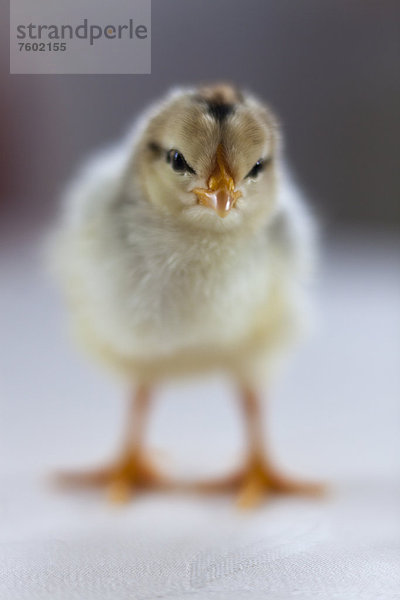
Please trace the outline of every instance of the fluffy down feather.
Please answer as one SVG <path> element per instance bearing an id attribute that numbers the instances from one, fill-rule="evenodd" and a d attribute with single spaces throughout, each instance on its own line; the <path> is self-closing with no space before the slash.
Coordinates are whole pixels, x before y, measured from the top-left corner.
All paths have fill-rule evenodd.
<path id="1" fill-rule="evenodd" d="M 121 143 L 96 157 L 82 171 L 65 194 L 64 210 L 51 248 L 60 281 L 69 300 L 74 327 L 79 337 L 89 349 L 136 380 L 149 380 L 218 368 L 228 370 L 245 379 L 252 379 L 268 372 L 273 360 L 295 335 L 306 318 L 303 296 L 312 265 L 314 229 L 313 220 L 287 170 L 281 156 L 278 124 L 269 109 L 249 94 L 235 95 L 232 87 L 228 112 L 222 119 L 210 110 L 213 100 L 212 92 L 192 89 L 175 90 L 148 111 Z M 198 204 L 191 188 L 205 186 L 219 145 L 223 146 L 227 162 L 242 196 L 223 220 L 211 209 Z M 165 159 L 164 150 L 179 149 L 195 173 L 175 173 Z M 252 166 L 262 156 L 267 166 L 256 180 L 246 177 Z"/>

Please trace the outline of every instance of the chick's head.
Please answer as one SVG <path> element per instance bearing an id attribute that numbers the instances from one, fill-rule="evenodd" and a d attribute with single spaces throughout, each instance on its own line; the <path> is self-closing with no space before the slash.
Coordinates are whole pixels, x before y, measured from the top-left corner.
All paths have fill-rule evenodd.
<path id="1" fill-rule="evenodd" d="M 136 175 L 146 199 L 156 208 L 184 223 L 198 228 L 218 231 L 231 230 L 242 226 L 265 222 L 275 209 L 278 133 L 277 121 L 267 107 L 251 96 L 241 93 L 227 84 L 175 92 L 155 110 L 149 119 L 138 144 L 134 159 Z"/>

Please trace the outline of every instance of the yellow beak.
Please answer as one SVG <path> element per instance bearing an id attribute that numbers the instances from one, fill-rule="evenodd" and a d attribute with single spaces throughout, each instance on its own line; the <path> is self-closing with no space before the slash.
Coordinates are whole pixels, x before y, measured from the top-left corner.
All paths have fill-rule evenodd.
<path id="1" fill-rule="evenodd" d="M 208 183 L 208 189 L 200 188 L 195 188 L 192 190 L 196 195 L 200 204 L 208 207 L 214 209 L 221 218 L 224 218 L 235 204 L 237 200 L 242 194 L 240 191 L 235 191 L 235 183 L 228 170 L 225 160 L 223 148 L 219 144 L 216 155 L 216 166 L 209 178 Z"/>

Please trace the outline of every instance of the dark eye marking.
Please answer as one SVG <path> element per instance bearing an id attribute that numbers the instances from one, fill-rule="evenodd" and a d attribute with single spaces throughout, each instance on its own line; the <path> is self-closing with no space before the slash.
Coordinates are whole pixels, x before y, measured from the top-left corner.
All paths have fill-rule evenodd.
<path id="1" fill-rule="evenodd" d="M 159 144 L 158 144 L 155 142 L 149 142 L 148 146 L 149 150 L 151 150 L 156 155 L 161 153 L 162 149 Z"/>
<path id="2" fill-rule="evenodd" d="M 191 174 L 195 174 L 194 170 L 186 161 L 184 157 L 180 152 L 175 149 L 172 149 L 167 152 L 166 159 L 169 164 L 171 164 L 172 169 L 177 172 L 182 173 L 186 172 Z"/>
<path id="3" fill-rule="evenodd" d="M 245 178 L 249 178 L 252 179 L 257 177 L 265 168 L 270 161 L 270 159 L 259 159 L 245 177 Z"/>

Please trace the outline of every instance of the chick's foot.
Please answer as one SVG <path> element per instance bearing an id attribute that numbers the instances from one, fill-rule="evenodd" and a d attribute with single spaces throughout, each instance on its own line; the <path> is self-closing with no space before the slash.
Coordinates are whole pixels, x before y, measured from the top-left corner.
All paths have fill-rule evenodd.
<path id="1" fill-rule="evenodd" d="M 169 487 L 168 481 L 158 472 L 149 459 L 141 454 L 134 454 L 124 456 L 113 464 L 102 468 L 95 469 L 90 471 L 63 473 L 57 476 L 57 482 L 64 487 L 103 488 L 107 491 L 107 495 L 111 502 L 120 503 L 127 502 L 135 492 L 139 491 L 155 489 L 165 489 Z"/>
<path id="2" fill-rule="evenodd" d="M 280 494 L 316 496 L 323 494 L 325 488 L 322 484 L 301 481 L 292 479 L 279 473 L 279 471 L 267 464 L 262 458 L 254 457 L 248 461 L 244 468 L 238 472 L 227 477 L 200 484 L 198 489 L 204 492 L 233 492 L 238 490 L 237 504 L 242 509 L 257 507 L 267 495 L 274 494 Z"/>
<path id="3" fill-rule="evenodd" d="M 263 497 L 271 493 L 280 494 L 299 495 L 318 496 L 323 493 L 324 487 L 320 484 L 292 479 L 280 473 L 276 469 L 265 464 L 261 459 L 255 458 L 249 462 L 243 471 L 239 487 L 239 494 L 237 500 L 238 506 L 242 508 L 250 508 L 256 506 L 261 503 Z"/>

